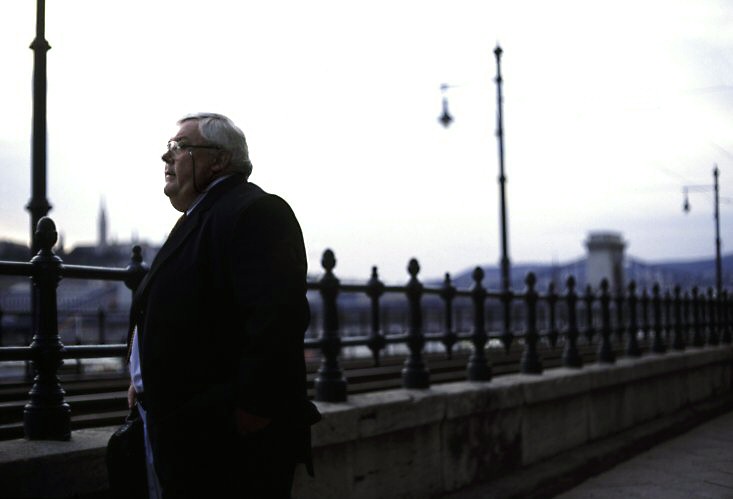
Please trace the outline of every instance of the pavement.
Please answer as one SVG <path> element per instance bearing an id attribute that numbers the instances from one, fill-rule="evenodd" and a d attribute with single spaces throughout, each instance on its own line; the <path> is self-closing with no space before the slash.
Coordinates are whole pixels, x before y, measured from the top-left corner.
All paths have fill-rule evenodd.
<path id="1" fill-rule="evenodd" d="M 729 412 L 676 437 L 666 441 L 600 474 L 590 478 L 570 490 L 554 497 L 558 499 L 605 499 L 638 498 L 682 499 L 703 498 L 725 499 L 733 498 L 733 412 Z"/>
<path id="2" fill-rule="evenodd" d="M 733 499 L 733 412 L 729 403 L 727 411 L 724 406 L 699 413 L 680 414 L 677 422 L 670 425 L 670 421 L 653 421 L 634 428 L 620 435 L 573 450 L 524 469 L 495 478 L 490 481 L 443 495 L 441 499 L 622 499 L 633 498 L 664 499 Z"/>

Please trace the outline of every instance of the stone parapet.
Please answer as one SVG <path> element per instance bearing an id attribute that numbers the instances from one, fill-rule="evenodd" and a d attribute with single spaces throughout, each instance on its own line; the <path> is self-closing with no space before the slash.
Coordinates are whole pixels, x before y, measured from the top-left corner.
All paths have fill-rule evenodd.
<path id="1" fill-rule="evenodd" d="M 717 401 L 722 405 L 730 402 L 733 348 L 725 346 L 702 348 L 632 359 L 621 359 L 614 364 L 591 365 L 581 369 L 560 368 L 547 370 L 543 375 L 516 374 L 499 377 L 489 382 L 465 382 L 436 385 L 427 390 L 397 390 L 352 396 L 347 403 L 319 403 L 325 419 L 314 428 L 315 480 L 300 472 L 296 478 L 296 498 L 348 498 L 431 497 L 496 478 L 540 463 L 564 452 L 619 435 L 639 425 L 652 422 L 656 432 L 663 431 L 665 418 L 672 424 L 681 423 L 675 414 Z"/>
<path id="2" fill-rule="evenodd" d="M 619 447 L 598 443 L 648 436 L 641 428 L 651 428 L 658 435 L 700 411 L 730 404 L 733 348 L 726 345 L 621 360 L 611 365 L 589 365 L 582 369 L 556 368 L 539 375 L 516 374 L 498 377 L 489 382 L 465 382 L 436 385 L 426 390 L 392 390 L 351 396 L 346 403 L 318 403 L 324 419 L 313 428 L 316 478 L 310 478 L 299 467 L 293 495 L 299 499 L 358 498 L 433 498 L 478 483 L 502 480 L 524 470 L 541 467 L 570 452 L 580 455 L 590 446 L 610 449 Z M 20 440 L 0 442 L 0 497 L 56 497 L 103 498 L 107 485 L 104 450 L 112 428 L 74 431 L 70 442 L 45 442 Z"/>

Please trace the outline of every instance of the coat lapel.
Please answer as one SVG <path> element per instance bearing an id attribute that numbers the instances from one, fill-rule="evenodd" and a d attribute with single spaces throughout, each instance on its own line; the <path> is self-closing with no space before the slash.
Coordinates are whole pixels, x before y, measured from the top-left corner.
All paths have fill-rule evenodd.
<path id="1" fill-rule="evenodd" d="M 200 224 L 203 215 L 216 201 L 220 196 L 245 180 L 242 175 L 234 174 L 212 188 L 193 211 L 169 236 L 157 254 L 150 268 L 133 295 L 132 308 L 132 317 L 136 317 L 135 310 L 139 310 L 145 300 L 147 288 L 158 270 L 165 262 L 186 240 Z M 131 328 L 135 325 L 131 324 Z"/>
<path id="2" fill-rule="evenodd" d="M 200 213 L 194 212 L 191 216 L 187 217 L 169 236 L 157 254 L 149 270 L 143 279 L 135 292 L 134 301 L 138 300 L 144 295 L 148 285 L 159 268 L 175 251 L 187 238 L 197 226 L 200 220 Z"/>

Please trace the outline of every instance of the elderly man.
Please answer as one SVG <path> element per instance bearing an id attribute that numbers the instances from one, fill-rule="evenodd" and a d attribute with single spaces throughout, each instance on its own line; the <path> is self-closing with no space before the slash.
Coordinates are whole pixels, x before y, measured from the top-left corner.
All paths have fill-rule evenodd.
<path id="1" fill-rule="evenodd" d="M 301 229 L 287 202 L 247 181 L 252 168 L 243 132 L 223 115 L 203 113 L 183 117 L 162 158 L 165 164 L 165 192 L 174 208 L 183 213 L 134 295 L 131 311 L 131 384 L 128 403 L 137 404 L 144 421 L 148 458 L 148 485 L 151 498 L 221 498 L 226 497 L 289 498 L 296 463 L 303 462 L 310 468 L 310 427 L 320 416 L 307 397 L 302 338 L 309 322 L 309 308 L 306 299 L 306 260 Z"/>

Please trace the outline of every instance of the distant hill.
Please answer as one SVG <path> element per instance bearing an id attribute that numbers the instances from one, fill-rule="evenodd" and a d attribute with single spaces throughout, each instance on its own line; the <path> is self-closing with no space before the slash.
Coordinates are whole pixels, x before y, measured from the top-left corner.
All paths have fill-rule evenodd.
<path id="1" fill-rule="evenodd" d="M 673 287 L 678 284 L 684 289 L 689 289 L 693 286 L 704 288 L 715 286 L 715 259 L 701 259 L 686 261 L 647 262 L 629 255 L 624 266 L 625 282 L 635 281 L 638 288 L 651 288 L 656 282 L 664 289 Z M 537 290 L 545 290 L 550 282 L 555 282 L 558 289 L 564 289 L 567 278 L 571 275 L 575 277 L 578 290 L 586 286 L 586 259 L 582 258 L 562 264 L 517 264 L 512 266 L 511 271 L 512 289 L 521 290 L 526 287 L 524 280 L 528 272 L 534 272 L 537 279 Z M 483 284 L 487 289 L 501 289 L 501 276 L 499 266 L 482 266 L 485 273 Z M 723 286 L 733 290 L 733 253 L 721 257 L 723 272 Z M 450 276 L 455 287 L 464 289 L 473 286 L 472 274 L 474 269 L 470 268 Z M 434 281 L 430 283 L 438 285 L 439 281 Z"/>

